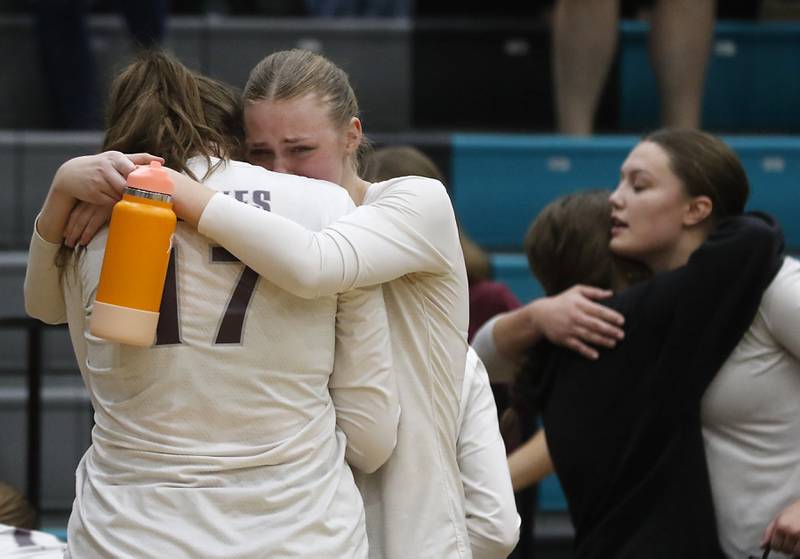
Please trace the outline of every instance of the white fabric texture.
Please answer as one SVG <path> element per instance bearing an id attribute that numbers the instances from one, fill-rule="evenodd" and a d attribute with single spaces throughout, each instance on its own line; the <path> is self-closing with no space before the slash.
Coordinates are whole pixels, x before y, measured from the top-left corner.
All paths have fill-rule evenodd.
<path id="1" fill-rule="evenodd" d="M 518 540 L 521 520 L 517 512 L 506 455 L 506 449 L 500 433 L 495 402 L 485 367 L 474 350 L 469 347 L 460 404 L 458 443 L 458 462 L 464 487 L 467 527 L 473 559 L 499 559 L 507 557 L 513 550 Z"/>
<path id="2" fill-rule="evenodd" d="M 179 222 L 174 241 L 180 343 L 144 349 L 107 343 L 88 334 L 88 325 L 108 230 L 98 235 L 65 278 L 64 290 L 70 333 L 95 412 L 93 443 L 78 465 L 75 501 L 67 535 L 73 557 L 366 557 L 368 552 L 362 500 L 345 459 L 345 434 L 337 428 L 333 400 L 344 404 L 340 425 L 354 438 L 347 454 L 370 470 L 379 466 L 392 450 L 399 411 L 392 367 L 388 325 L 380 289 L 358 290 L 345 297 L 329 296 L 309 301 L 293 296 L 259 277 L 246 308 L 240 343 L 214 343 L 235 288 L 245 272 L 242 263 L 214 257 L 214 242 Z M 352 204 L 341 188 L 317 181 L 273 173 L 232 161 L 216 170 L 205 182 L 264 213 L 277 212 L 317 230 L 352 209 Z M 29 257 L 32 263 L 53 255 L 34 236 Z M 26 297 L 59 297 L 41 291 L 34 278 L 27 278 Z M 205 174 L 205 160 L 195 159 L 191 166 L 199 177 Z"/>
<path id="3" fill-rule="evenodd" d="M 54 535 L 42 531 L 21 529 L 5 524 L 0 524 L 0 557 L 7 559 L 61 559 L 67 546 Z"/>
<path id="4" fill-rule="evenodd" d="M 299 296 L 308 297 L 331 294 L 366 285 L 383 284 L 392 337 L 393 357 L 403 410 L 394 455 L 374 475 L 356 475 L 366 506 L 371 558 L 462 559 L 471 556 L 466 530 L 462 486 L 457 462 L 456 441 L 458 407 L 467 351 L 468 297 L 466 274 L 451 202 L 441 182 L 418 177 L 404 177 L 370 185 L 363 205 L 319 232 L 215 194 L 197 225 L 200 232 L 215 240 L 269 280 Z"/>
<path id="5" fill-rule="evenodd" d="M 769 522 L 788 505 L 800 499 L 800 262 L 787 257 L 779 273 L 765 292 L 753 323 L 706 391 L 702 402 L 703 432 L 721 543 L 724 551 L 729 557 L 761 556 L 760 541 Z M 770 556 L 782 556 L 773 552 Z"/>

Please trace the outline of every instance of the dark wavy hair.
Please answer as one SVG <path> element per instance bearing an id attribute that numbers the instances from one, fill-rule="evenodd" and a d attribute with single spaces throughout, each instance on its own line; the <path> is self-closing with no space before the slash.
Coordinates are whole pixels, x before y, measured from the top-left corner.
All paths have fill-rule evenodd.
<path id="1" fill-rule="evenodd" d="M 533 221 L 525 237 L 524 246 L 531 270 L 548 296 L 557 294 L 577 284 L 583 284 L 606 289 L 619 290 L 650 276 L 650 272 L 642 264 L 613 255 L 609 247 L 611 222 L 610 192 L 605 189 L 578 192 L 561 197 L 546 205 Z M 540 410 L 540 404 L 547 387 L 540 384 L 539 378 L 548 354 L 548 344 L 538 344 L 529 350 L 522 367 L 516 376 L 512 390 L 510 415 L 504 418 L 504 431 L 509 439 L 525 440 Z"/>

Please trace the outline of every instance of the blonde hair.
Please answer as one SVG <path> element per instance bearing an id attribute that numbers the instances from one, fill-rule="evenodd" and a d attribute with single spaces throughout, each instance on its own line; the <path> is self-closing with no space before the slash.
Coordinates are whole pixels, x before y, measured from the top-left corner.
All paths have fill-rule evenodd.
<path id="1" fill-rule="evenodd" d="M 262 59 L 252 70 L 243 91 L 244 103 L 295 99 L 310 94 L 315 94 L 327 107 L 331 123 L 337 128 L 344 128 L 353 117 L 360 118 L 358 102 L 346 72 L 322 55 L 304 49 L 293 49 L 275 52 Z M 362 161 L 371 147 L 366 136 L 362 136 L 361 142 L 356 152 L 354 160 L 355 169 L 359 174 L 363 171 Z"/>

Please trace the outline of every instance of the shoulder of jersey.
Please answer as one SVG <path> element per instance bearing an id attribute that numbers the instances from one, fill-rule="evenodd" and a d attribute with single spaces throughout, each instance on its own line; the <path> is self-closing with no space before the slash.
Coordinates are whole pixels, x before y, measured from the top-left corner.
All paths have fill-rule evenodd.
<path id="1" fill-rule="evenodd" d="M 262 188 L 269 191 L 273 212 L 303 224 L 313 230 L 319 230 L 353 210 L 355 206 L 344 188 L 329 182 L 300 176 L 273 172 L 244 162 L 232 161 L 225 167 L 232 175 L 218 177 L 249 189 L 257 189 Z"/>
<path id="2" fill-rule="evenodd" d="M 441 193 L 446 193 L 446 189 L 441 181 L 431 178 L 419 176 L 403 176 L 376 183 L 373 192 L 376 194 L 393 192 L 398 193 L 405 192 L 419 194 L 428 194 L 434 197 Z"/>
<path id="3" fill-rule="evenodd" d="M 782 298 L 784 293 L 791 298 L 796 300 L 797 292 L 800 291 L 800 261 L 791 256 L 786 256 L 780 269 L 770 285 L 765 292 L 762 302 L 771 302 L 774 300 L 779 305 L 786 301 Z"/>
<path id="4" fill-rule="evenodd" d="M 435 187 L 443 187 L 443 184 L 439 180 L 427 177 L 412 175 L 389 179 L 378 184 L 385 187 Z"/>

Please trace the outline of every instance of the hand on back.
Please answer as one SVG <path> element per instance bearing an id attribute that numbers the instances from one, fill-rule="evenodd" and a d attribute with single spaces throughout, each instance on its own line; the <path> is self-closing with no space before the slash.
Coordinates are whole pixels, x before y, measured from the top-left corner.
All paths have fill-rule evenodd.
<path id="1" fill-rule="evenodd" d="M 540 299 L 531 304 L 538 304 L 535 318 L 544 336 L 551 342 L 571 349 L 590 359 L 598 359 L 599 353 L 595 347 L 613 348 L 625 335 L 621 328 L 624 323 L 624 317 L 619 313 L 595 301 L 611 297 L 612 291 L 583 285 L 577 285 L 557 295 Z"/>
<path id="2" fill-rule="evenodd" d="M 143 153 L 137 154 L 124 154 L 114 151 L 109 151 L 94 155 L 74 158 L 61 165 L 54 180 L 53 188 L 78 200 L 78 204 L 73 208 L 63 233 L 65 245 L 72 247 L 76 244 L 86 245 L 109 220 L 113 206 L 121 197 L 126 184 L 128 174 L 135 169 L 137 165 L 145 165 L 153 161 L 164 162 L 162 158 Z"/>

